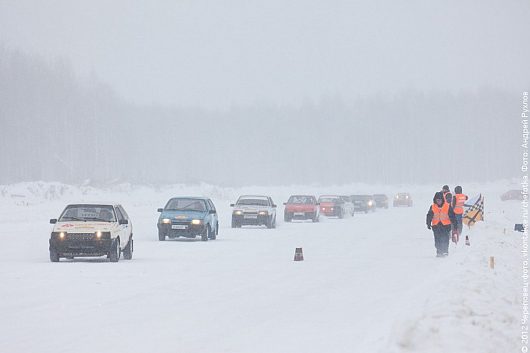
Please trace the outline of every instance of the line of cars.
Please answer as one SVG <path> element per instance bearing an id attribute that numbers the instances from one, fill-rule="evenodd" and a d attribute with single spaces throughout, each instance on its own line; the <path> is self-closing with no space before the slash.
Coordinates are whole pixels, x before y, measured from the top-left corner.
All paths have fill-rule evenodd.
<path id="1" fill-rule="evenodd" d="M 58 262 L 61 258 L 90 257 L 105 256 L 112 262 L 118 262 L 122 254 L 124 259 L 131 260 L 134 252 L 133 229 L 132 223 L 123 206 L 118 203 L 94 203 L 90 204 L 71 204 L 66 206 L 59 218 L 49 220 L 53 227 L 49 241 L 50 262 Z M 191 238 L 200 237 L 202 241 L 215 240 L 219 233 L 219 217 L 213 201 L 205 197 L 176 197 L 170 199 L 163 208 L 157 210 L 160 214 L 157 223 L 159 242 L 180 237 Z M 353 216 L 356 211 L 372 212 L 378 207 L 388 208 L 388 198 L 384 195 L 355 195 L 351 196 L 323 195 L 318 198 L 312 195 L 292 195 L 284 205 L 284 222 L 296 220 L 310 220 L 318 223 L 321 215 L 342 218 L 348 215 Z M 275 229 L 277 218 L 277 206 L 269 195 L 244 195 L 239 197 L 236 203 L 229 205 L 233 208 L 231 227 L 237 229 L 247 225 L 264 226 Z M 412 206 L 412 199 L 409 194 L 396 194 L 393 205 L 396 207 L 400 205 Z"/>

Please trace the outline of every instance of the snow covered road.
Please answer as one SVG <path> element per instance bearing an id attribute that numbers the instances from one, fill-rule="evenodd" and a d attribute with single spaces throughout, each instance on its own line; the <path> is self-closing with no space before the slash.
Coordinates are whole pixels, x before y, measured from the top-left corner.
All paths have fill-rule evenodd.
<path id="1" fill-rule="evenodd" d="M 170 195 L 144 192 L 124 194 L 124 205 L 134 223 L 135 250 L 133 260 L 112 264 L 103 259 L 79 259 L 50 263 L 48 257 L 49 218 L 56 217 L 69 198 L 18 205 L 5 198 L 0 205 L 0 218 L 4 245 L 0 250 L 0 331 L 0 352 L 89 352 L 107 350 L 122 352 L 436 352 L 506 352 L 517 348 L 519 304 L 518 293 L 518 236 L 509 229 L 506 235 L 498 233 L 505 227 L 512 226 L 519 216 L 518 203 L 491 202 L 488 222 L 478 226 L 480 237 L 472 238 L 472 247 L 450 247 L 450 258 L 436 260 L 431 232 L 425 228 L 425 216 L 432 194 L 418 191 L 414 208 L 392 208 L 344 219 L 325 219 L 320 223 L 302 222 L 282 223 L 274 230 L 257 227 L 229 229 L 229 197 L 213 197 L 221 216 L 221 228 L 218 240 L 206 242 L 187 240 L 158 242 L 156 230 L 156 210 Z M 499 266 L 493 271 L 488 269 L 485 258 L 495 253 Z M 303 247 L 305 262 L 293 262 L 295 247 Z"/>

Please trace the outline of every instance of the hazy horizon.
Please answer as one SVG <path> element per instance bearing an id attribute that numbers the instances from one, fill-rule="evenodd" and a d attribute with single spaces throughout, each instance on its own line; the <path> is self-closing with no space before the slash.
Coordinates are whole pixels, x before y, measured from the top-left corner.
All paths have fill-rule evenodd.
<path id="1" fill-rule="evenodd" d="M 451 93 L 474 92 L 484 87 L 520 91 L 530 83 L 530 48 L 520 41 L 530 30 L 526 15 L 530 13 L 530 1 L 434 1 L 427 4 L 420 1 L 335 1 L 323 3 L 315 1 L 228 1 L 220 3 L 209 1 L 158 1 L 153 3 L 140 1 L 4 1 L 0 2 L 0 40 L 9 50 L 19 50 L 71 65 L 75 73 L 85 77 L 95 76 L 110 86 L 129 103 L 224 110 L 233 106 L 264 105 L 296 106 L 331 98 L 348 102 L 376 95 L 394 95 L 404 91 L 447 91 Z"/>

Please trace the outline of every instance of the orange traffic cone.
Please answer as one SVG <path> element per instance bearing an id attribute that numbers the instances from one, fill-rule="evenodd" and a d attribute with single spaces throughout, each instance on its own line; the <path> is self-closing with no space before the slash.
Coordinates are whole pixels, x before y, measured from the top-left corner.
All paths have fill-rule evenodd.
<path id="1" fill-rule="evenodd" d="M 302 248 L 296 248 L 295 251 L 294 261 L 302 261 L 304 260 L 303 255 Z"/>
<path id="2" fill-rule="evenodd" d="M 466 234 L 465 245 L 470 246 L 470 242 L 468 234 L 467 236 Z"/>

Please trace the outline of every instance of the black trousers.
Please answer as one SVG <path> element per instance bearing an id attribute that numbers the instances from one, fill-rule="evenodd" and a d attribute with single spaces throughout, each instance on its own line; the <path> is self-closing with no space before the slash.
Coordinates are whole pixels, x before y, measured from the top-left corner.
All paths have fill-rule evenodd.
<path id="1" fill-rule="evenodd" d="M 440 254 L 448 253 L 449 242 L 451 229 L 451 226 L 437 226 L 439 227 L 434 227 L 432 228 L 434 235 L 435 246 L 437 251 L 437 254 L 442 255 Z"/>

